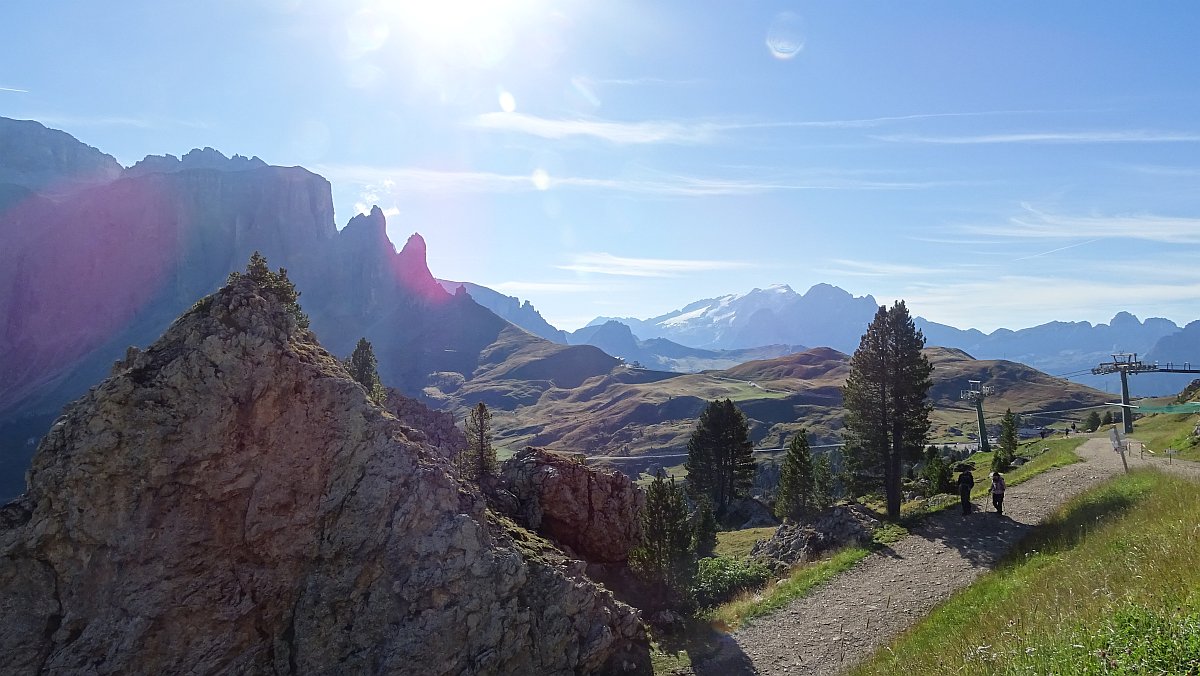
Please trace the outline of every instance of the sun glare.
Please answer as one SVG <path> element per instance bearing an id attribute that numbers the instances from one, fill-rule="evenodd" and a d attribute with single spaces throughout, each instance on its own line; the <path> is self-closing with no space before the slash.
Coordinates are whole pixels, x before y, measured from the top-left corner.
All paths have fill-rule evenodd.
<path id="1" fill-rule="evenodd" d="M 359 12 L 386 21 L 387 30 L 424 54 L 462 65 L 484 67 L 495 65 L 505 58 L 514 46 L 517 32 L 534 16 L 539 0 L 382 0 L 365 7 Z M 379 28 L 364 32 L 364 38 L 369 44 L 378 39 Z"/>

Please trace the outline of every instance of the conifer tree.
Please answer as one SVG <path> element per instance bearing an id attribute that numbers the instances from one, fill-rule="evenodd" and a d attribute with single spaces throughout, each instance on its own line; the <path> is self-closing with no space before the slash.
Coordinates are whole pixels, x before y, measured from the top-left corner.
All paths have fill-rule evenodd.
<path id="1" fill-rule="evenodd" d="M 1114 424 L 1114 419 L 1112 411 L 1106 410 L 1101 420 L 1101 425 L 1105 426 Z"/>
<path id="2" fill-rule="evenodd" d="M 1018 442 L 1017 432 L 1018 422 L 1016 417 L 1009 408 L 1002 419 L 1000 438 L 992 460 L 992 470 L 998 472 L 1007 472 L 1015 458 Z"/>
<path id="3" fill-rule="evenodd" d="M 929 446 L 926 450 L 924 458 L 924 465 L 921 470 L 921 476 L 927 481 L 926 498 L 941 493 L 948 493 L 952 491 L 952 472 L 950 464 L 945 461 L 935 446 Z"/>
<path id="4" fill-rule="evenodd" d="M 467 447 L 459 454 L 457 463 L 463 477 L 482 485 L 497 472 L 498 464 L 495 450 L 492 445 L 493 437 L 490 412 L 484 403 L 481 402 L 470 410 L 465 425 L 465 431 L 467 439 Z"/>
<path id="5" fill-rule="evenodd" d="M 780 482 L 776 497 L 775 514 L 781 519 L 794 519 L 823 507 L 817 494 L 817 487 L 815 467 L 807 439 L 806 430 L 802 429 L 790 441 L 781 467 Z"/>
<path id="6" fill-rule="evenodd" d="M 1089 413 L 1086 419 L 1084 427 L 1085 431 L 1090 432 L 1096 431 L 1101 426 L 1101 417 L 1095 410 Z"/>
<path id="7" fill-rule="evenodd" d="M 707 499 L 702 497 L 699 501 L 693 519 L 694 523 L 693 536 L 693 549 L 698 557 L 705 557 L 712 556 L 717 545 L 717 535 L 718 527 L 711 503 Z"/>
<path id="8" fill-rule="evenodd" d="M 890 308 L 880 307 L 850 361 L 850 372 L 843 390 L 846 433 L 845 457 L 849 484 L 858 491 L 882 485 L 886 499 L 888 516 L 893 519 L 899 518 L 903 465 L 917 458 L 927 441 L 932 407 L 927 398 L 932 367 L 922 351 L 924 340 L 922 332 L 916 328 L 904 302 L 899 300 Z"/>
<path id="9" fill-rule="evenodd" d="M 363 337 L 358 342 L 352 354 L 346 361 L 346 366 L 354 380 L 363 386 L 367 391 L 369 396 L 377 402 L 382 402 L 387 396 L 377 372 L 377 363 L 371 343 Z"/>
<path id="10" fill-rule="evenodd" d="M 710 500 L 718 520 L 723 517 L 731 501 L 748 495 L 754 476 L 754 466 L 748 425 L 745 416 L 729 399 L 710 402 L 702 413 L 688 443 L 688 458 L 685 465 L 688 473 L 687 485 L 689 494 L 695 499 L 705 496 Z"/>
<path id="11" fill-rule="evenodd" d="M 256 283 L 263 291 L 283 304 L 290 315 L 295 319 L 297 326 L 301 329 L 307 329 L 310 324 L 309 318 L 302 310 L 297 301 L 300 293 L 289 279 L 285 268 L 279 268 L 277 272 L 271 272 L 266 259 L 260 252 L 254 251 L 250 259 L 245 273 L 231 272 L 228 277 L 227 283 L 232 283 L 244 277 Z"/>
<path id="12" fill-rule="evenodd" d="M 666 589 L 672 603 L 679 606 L 686 601 L 688 588 L 695 573 L 695 563 L 692 546 L 693 530 L 689 521 L 683 489 L 676 485 L 673 477 L 668 481 L 660 471 L 647 489 L 646 501 L 641 513 L 642 542 L 630 552 L 630 564 L 643 579 Z"/>

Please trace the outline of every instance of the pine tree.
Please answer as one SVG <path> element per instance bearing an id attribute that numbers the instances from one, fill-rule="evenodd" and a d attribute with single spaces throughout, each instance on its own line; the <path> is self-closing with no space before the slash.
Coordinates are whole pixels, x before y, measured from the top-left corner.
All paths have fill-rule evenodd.
<path id="1" fill-rule="evenodd" d="M 775 514 L 781 519 L 794 519 L 802 515 L 815 511 L 821 507 L 817 492 L 815 467 L 807 439 L 806 430 L 801 429 L 799 433 L 793 436 L 788 446 L 781 468 L 779 488 L 776 495 Z"/>
<path id="2" fill-rule="evenodd" d="M 1112 411 L 1106 410 L 1101 420 L 1101 425 L 1106 426 L 1114 424 L 1114 419 Z"/>
<path id="3" fill-rule="evenodd" d="M 930 426 L 931 405 L 927 399 L 932 367 L 923 353 L 924 337 L 915 327 L 904 302 L 898 300 L 890 310 L 881 306 L 851 359 L 850 372 L 843 390 L 846 434 L 846 459 L 850 484 L 856 491 L 882 485 L 886 497 L 888 516 L 893 519 L 899 518 L 903 464 L 914 460 L 924 447 Z"/>
<path id="4" fill-rule="evenodd" d="M 250 259 L 245 273 L 231 272 L 228 277 L 227 283 L 233 283 L 242 278 L 246 278 L 256 283 L 264 293 L 273 297 L 284 305 L 289 314 L 295 319 L 298 328 L 307 329 L 310 324 L 309 318 L 302 310 L 297 301 L 300 293 L 289 279 L 285 268 L 279 268 L 277 272 L 271 272 L 266 259 L 260 252 L 254 251 Z"/>
<path id="5" fill-rule="evenodd" d="M 717 537 L 718 527 L 711 503 L 705 498 L 701 498 L 693 518 L 694 524 L 692 545 L 697 557 L 707 557 L 713 555 L 718 542 Z"/>
<path id="6" fill-rule="evenodd" d="M 381 403 L 387 396 L 377 372 L 377 363 L 371 343 L 363 337 L 358 342 L 353 352 L 345 363 L 353 379 L 363 386 L 374 401 Z"/>
<path id="7" fill-rule="evenodd" d="M 813 460 L 814 492 L 817 508 L 822 509 L 834 504 L 834 474 L 830 455 L 826 453 L 816 455 Z"/>
<path id="8" fill-rule="evenodd" d="M 668 482 L 661 471 L 647 489 L 646 501 L 641 513 L 642 543 L 630 552 L 630 564 L 642 579 L 666 589 L 673 605 L 683 605 L 686 601 L 688 587 L 695 573 L 695 563 L 692 546 L 693 534 L 689 521 L 683 489 L 676 485 L 673 476 Z"/>
<path id="9" fill-rule="evenodd" d="M 731 501 L 748 495 L 753 482 L 754 466 L 748 425 L 745 416 L 729 399 L 710 402 L 701 415 L 688 443 L 688 458 L 686 462 L 688 492 L 697 500 L 704 495 L 710 500 L 718 520 L 724 516 Z"/>
<path id="10" fill-rule="evenodd" d="M 1086 419 L 1084 427 L 1085 431 L 1090 432 L 1096 431 L 1101 426 L 1101 417 L 1095 410 L 1089 413 Z"/>
<path id="11" fill-rule="evenodd" d="M 481 402 L 469 412 L 465 425 L 465 431 L 467 439 L 467 448 L 460 453 L 457 459 L 457 464 L 463 477 L 484 486 L 489 478 L 495 476 L 498 466 L 496 452 L 492 445 L 493 433 L 491 426 L 491 415 L 485 404 Z"/>
<path id="12" fill-rule="evenodd" d="M 953 492 L 951 465 L 945 461 L 935 446 L 929 446 L 926 450 L 924 458 L 924 465 L 921 471 L 921 477 L 927 481 L 926 498 L 937 494 Z"/>
<path id="13" fill-rule="evenodd" d="M 1016 417 L 1009 408 L 1002 419 L 1000 438 L 993 457 L 992 470 L 998 472 L 1007 472 L 1016 456 L 1018 441 L 1017 431 L 1018 422 Z"/>

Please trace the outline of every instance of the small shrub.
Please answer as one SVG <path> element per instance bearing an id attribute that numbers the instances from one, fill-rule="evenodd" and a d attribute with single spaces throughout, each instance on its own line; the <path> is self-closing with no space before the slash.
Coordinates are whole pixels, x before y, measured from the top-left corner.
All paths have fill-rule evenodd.
<path id="1" fill-rule="evenodd" d="M 760 587 L 771 578 L 771 571 L 764 565 L 723 556 L 701 559 L 692 586 L 693 595 L 699 606 L 710 607 L 731 599 L 742 591 Z"/>

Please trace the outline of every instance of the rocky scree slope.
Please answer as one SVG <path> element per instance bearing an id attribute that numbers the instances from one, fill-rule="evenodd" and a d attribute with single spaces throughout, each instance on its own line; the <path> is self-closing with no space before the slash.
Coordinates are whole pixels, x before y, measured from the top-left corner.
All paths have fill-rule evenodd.
<path id="1" fill-rule="evenodd" d="M 145 352 L 131 351 L 107 379 L 65 410 L 36 451 L 25 494 L 0 510 L 0 673 L 271 673 L 570 674 L 645 670 L 646 642 L 637 613 L 576 572 L 582 564 L 570 562 L 535 537 L 487 511 L 482 498 L 454 479 L 437 451 L 407 439 L 399 422 L 368 400 L 364 391 L 271 294 L 245 276 L 196 304 Z"/>

